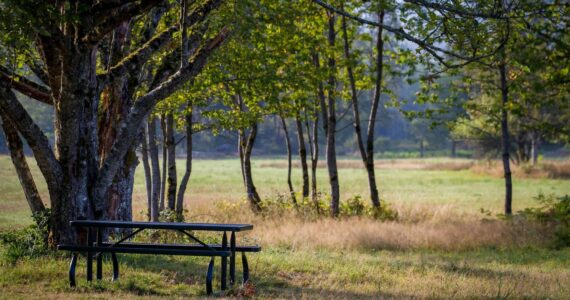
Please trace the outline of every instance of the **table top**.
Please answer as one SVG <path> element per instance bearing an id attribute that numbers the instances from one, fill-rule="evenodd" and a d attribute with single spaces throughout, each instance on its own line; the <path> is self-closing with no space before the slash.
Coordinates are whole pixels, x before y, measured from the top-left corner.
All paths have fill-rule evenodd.
<path id="1" fill-rule="evenodd" d="M 71 221 L 69 225 L 78 227 L 123 228 L 159 229 L 183 230 L 210 231 L 231 231 L 236 232 L 249 230 L 253 230 L 253 225 L 249 224 L 204 223 L 185 223 L 163 222 L 143 222 L 121 221 L 88 220 L 79 220 L 75 221 Z"/>

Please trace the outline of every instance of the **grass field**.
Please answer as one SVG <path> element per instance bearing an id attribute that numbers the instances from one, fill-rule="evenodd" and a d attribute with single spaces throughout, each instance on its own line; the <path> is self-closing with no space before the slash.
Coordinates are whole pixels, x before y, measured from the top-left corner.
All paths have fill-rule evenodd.
<path id="1" fill-rule="evenodd" d="M 222 212 L 215 210 L 214 202 L 224 200 L 239 203 L 244 195 L 238 161 L 233 159 L 195 161 L 186 201 L 189 220 L 252 222 L 256 229 L 246 238 L 255 240 L 264 247 L 261 253 L 251 255 L 252 281 L 255 287 L 254 297 L 265 298 L 462 298 L 531 298 L 570 299 L 570 249 L 552 250 L 544 245 L 546 232 L 524 224 L 482 220 L 481 207 L 499 214 L 502 207 L 503 190 L 502 179 L 465 168 L 442 167 L 451 163 L 445 159 L 411 160 L 386 160 L 379 163 L 377 176 L 381 195 L 400 213 L 401 221 L 381 222 L 364 218 L 306 220 L 290 215 L 263 217 L 253 215 L 240 206 Z M 117 284 L 106 280 L 100 283 L 86 284 L 82 259 L 78 269 L 79 287 L 74 290 L 68 289 L 66 278 L 67 259 L 63 256 L 55 255 L 37 259 L 21 260 L 14 265 L 3 261 L 0 268 L 0 298 L 13 299 L 41 298 L 46 299 L 69 298 L 178 298 L 192 296 L 204 296 L 203 280 L 207 259 L 198 258 L 125 256 L 121 258 L 122 278 Z M 32 222 L 16 176 L 8 157 L 0 155 L 0 231 L 22 227 Z M 538 204 L 533 198 L 540 193 L 570 194 L 570 181 L 542 178 L 514 178 L 514 211 Z M 254 180 L 262 197 L 271 198 L 287 193 L 286 174 L 282 161 L 254 158 Z M 340 163 L 341 194 L 343 199 L 360 195 L 366 200 L 367 194 L 366 175 L 353 160 Z M 142 219 L 146 199 L 142 169 L 139 168 L 135 184 L 134 201 L 134 218 Z M 326 169 L 319 169 L 319 185 L 323 192 L 327 192 Z M 239 297 L 248 291 L 236 289 L 222 296 Z M 46 192 L 37 169 L 33 169 L 41 192 Z M 295 186 L 299 188 L 300 172 L 297 167 L 294 171 Z M 472 163 L 465 160 L 457 160 L 452 163 Z"/>

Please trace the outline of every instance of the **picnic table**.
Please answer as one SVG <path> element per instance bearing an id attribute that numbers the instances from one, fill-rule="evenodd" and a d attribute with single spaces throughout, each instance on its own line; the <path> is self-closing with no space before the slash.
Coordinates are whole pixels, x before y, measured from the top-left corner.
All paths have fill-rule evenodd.
<path id="1" fill-rule="evenodd" d="M 230 284 L 235 284 L 236 252 L 242 253 L 243 277 L 244 284 L 249 278 L 249 268 L 245 252 L 259 252 L 261 247 L 254 245 L 236 245 L 236 233 L 253 229 L 253 225 L 249 224 L 186 223 L 154 222 L 103 221 L 99 220 L 79 220 L 70 222 L 70 225 L 78 230 L 87 230 L 87 239 L 85 245 L 73 244 L 58 244 L 58 250 L 70 251 L 72 255 L 69 271 L 69 279 L 71 288 L 75 286 L 75 272 L 78 253 L 87 253 L 87 280 L 91 281 L 93 277 L 93 260 L 95 256 L 97 269 L 96 276 L 99 281 L 102 277 L 102 253 L 111 253 L 113 268 L 113 280 L 117 280 L 119 276 L 119 265 L 116 253 L 127 253 L 167 255 L 204 256 L 211 257 L 206 276 L 206 292 L 211 295 L 215 256 L 221 258 L 221 290 L 225 290 L 227 286 L 227 270 L 229 258 L 229 266 Z M 148 229 L 153 230 L 167 230 L 179 232 L 188 237 L 194 243 L 184 244 L 152 243 L 128 242 L 141 232 Z M 113 228 L 129 229 L 132 231 L 117 241 L 111 242 L 103 242 L 103 233 L 108 229 Z M 221 233 L 221 244 L 208 244 L 197 238 L 193 233 L 195 231 Z M 230 233 L 229 244 L 227 234 Z"/>

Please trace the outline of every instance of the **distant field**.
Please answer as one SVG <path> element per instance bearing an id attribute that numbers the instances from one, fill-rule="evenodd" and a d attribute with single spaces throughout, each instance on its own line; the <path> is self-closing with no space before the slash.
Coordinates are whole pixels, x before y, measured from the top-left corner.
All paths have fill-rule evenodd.
<path id="1" fill-rule="evenodd" d="M 412 159 L 390 160 L 378 160 L 377 179 L 382 199 L 397 205 L 407 205 L 450 206 L 460 212 L 477 213 L 481 207 L 499 213 L 503 206 L 503 182 L 501 178 L 473 172 L 469 169 L 451 170 L 437 170 L 438 166 L 453 164 L 460 165 L 472 162 L 464 159 L 456 160 L 433 158 L 422 160 Z M 195 160 L 185 202 L 191 216 L 194 208 L 207 206 L 216 200 L 238 200 L 244 197 L 239 162 L 237 159 Z M 31 220 L 27 206 L 16 175 L 8 156 L 0 156 L 0 229 L 28 224 Z M 253 174 L 255 183 L 262 197 L 274 197 L 278 194 L 287 194 L 285 160 L 257 158 L 253 157 Z M 570 194 L 570 181 L 541 178 L 520 178 L 514 177 L 514 211 L 537 204 L 533 199 L 538 193 Z M 368 195 L 366 172 L 361 169 L 359 160 L 341 160 L 339 173 L 341 193 L 343 199 L 360 195 L 365 199 Z M 135 203 L 134 218 L 142 218 L 140 212 L 145 209 L 146 197 L 143 169 L 139 167 L 136 174 L 134 198 Z M 326 168 L 318 168 L 319 189 L 325 194 L 328 190 Z M 46 191 L 41 175 L 32 160 L 33 172 L 40 190 L 46 200 Z M 293 168 L 293 179 L 296 189 L 300 189 L 301 172 L 299 168 Z M 184 161 L 179 159 L 179 178 L 182 177 Z"/>
<path id="2" fill-rule="evenodd" d="M 190 221 L 245 222 L 254 224 L 254 230 L 238 238 L 238 242 L 249 241 L 262 245 L 264 251 L 249 256 L 254 288 L 245 290 L 239 287 L 219 296 L 241 297 L 245 293 L 257 298 L 346 299 L 376 299 L 381 298 L 412 299 L 570 299 L 570 249 L 555 250 L 548 248 L 549 229 L 524 222 L 489 220 L 479 212 L 480 207 L 501 213 L 503 202 L 503 180 L 496 173 L 496 166 L 474 165 L 472 160 L 426 159 L 378 160 L 377 177 L 382 198 L 390 203 L 400 216 L 399 220 L 388 222 L 356 217 L 337 220 L 329 218 L 307 219 L 290 212 L 266 216 L 252 214 L 243 202 L 244 193 L 237 159 L 211 160 L 196 160 L 186 199 L 187 217 Z M 120 255 L 122 278 L 117 282 L 109 282 L 110 271 L 109 262 L 105 262 L 104 281 L 89 284 L 85 280 L 85 259 L 79 260 L 77 289 L 67 287 L 67 255 L 58 253 L 46 257 L 23 259 L 14 264 L 0 259 L 0 299 L 173 299 L 204 296 L 204 276 L 208 258 L 128 255 Z M 9 157 L 0 155 L 0 232 L 30 224 L 29 212 Z M 515 177 L 514 211 L 538 204 L 532 199 L 539 193 L 570 194 L 570 181 L 541 178 L 544 174 L 532 174 L 531 178 Z M 285 160 L 254 158 L 254 180 L 263 199 L 287 194 Z M 367 198 L 366 176 L 357 159 L 339 161 L 342 199 L 360 195 Z M 134 217 L 142 220 L 146 201 L 143 171 L 139 168 L 136 179 L 134 197 Z M 319 168 L 319 186 L 322 193 L 327 191 L 326 168 Z M 295 186 L 299 189 L 300 169 L 296 167 L 293 174 Z M 46 190 L 35 167 L 33 171 L 44 196 Z M 227 199 L 222 210 L 213 203 Z M 0 245 L 0 258 L 7 249 Z M 220 274 L 216 268 L 215 288 Z"/>

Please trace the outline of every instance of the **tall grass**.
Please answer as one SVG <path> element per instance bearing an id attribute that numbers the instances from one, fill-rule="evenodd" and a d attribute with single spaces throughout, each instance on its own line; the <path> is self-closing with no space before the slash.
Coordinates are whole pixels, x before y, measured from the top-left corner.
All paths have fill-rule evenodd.
<path id="1" fill-rule="evenodd" d="M 197 216 L 189 216 L 188 219 L 197 218 L 203 221 L 206 216 L 209 221 L 222 222 L 242 222 L 255 224 L 255 230 L 247 235 L 246 239 L 267 246 L 276 246 L 301 250 L 314 249 L 347 250 L 403 250 L 422 249 L 445 250 L 469 250 L 485 247 L 509 249 L 546 245 L 552 238 L 552 231 L 549 227 L 519 219 L 505 220 L 494 218 L 489 218 L 484 215 L 460 213 L 451 205 L 431 207 L 424 205 L 399 205 L 392 208 L 398 212 L 398 220 L 382 221 L 367 217 L 345 217 L 336 219 L 327 217 L 309 218 L 292 210 L 258 215 L 251 213 L 246 203 L 224 202 L 218 205 L 217 214 L 207 214 L 213 212 L 205 207 L 201 209 Z"/>

